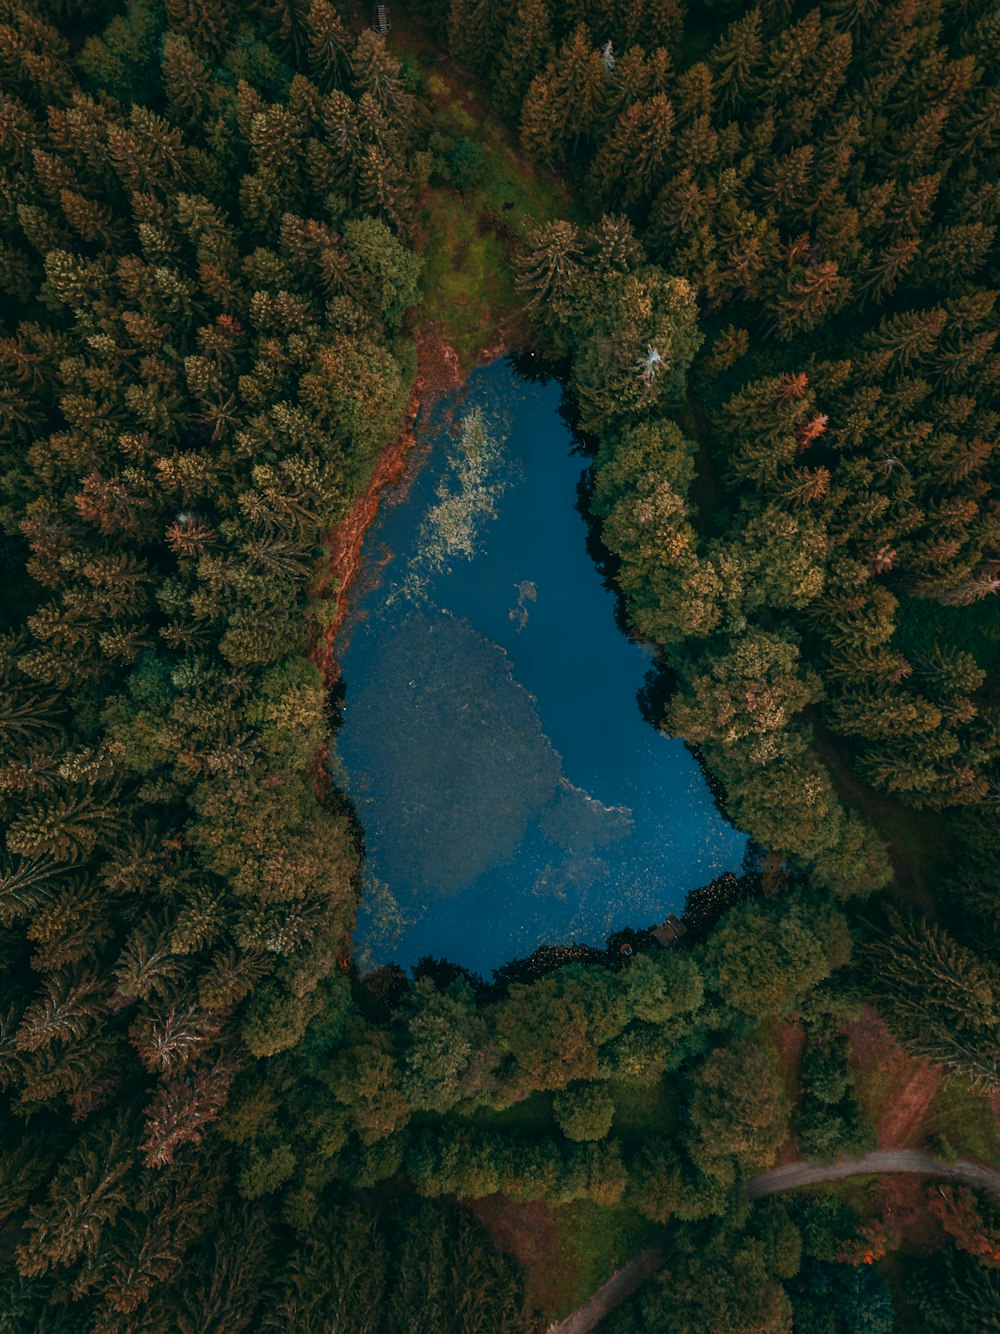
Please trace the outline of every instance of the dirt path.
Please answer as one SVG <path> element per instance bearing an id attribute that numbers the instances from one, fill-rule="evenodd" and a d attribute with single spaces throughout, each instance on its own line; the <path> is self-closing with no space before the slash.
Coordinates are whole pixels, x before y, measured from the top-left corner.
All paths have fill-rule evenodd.
<path id="1" fill-rule="evenodd" d="M 922 1123 L 938 1090 L 943 1083 L 943 1071 L 928 1060 L 921 1060 L 913 1063 L 878 1123 L 878 1144 L 887 1149 L 904 1146 Z"/>
<path id="2" fill-rule="evenodd" d="M 586 1334 L 597 1326 L 602 1320 L 642 1286 L 664 1265 L 668 1257 L 669 1247 L 665 1241 L 658 1241 L 646 1248 L 619 1269 L 580 1306 L 562 1321 L 548 1327 L 547 1334 Z"/>
<path id="3" fill-rule="evenodd" d="M 971 1160 L 959 1159 L 949 1163 L 914 1150 L 887 1149 L 872 1151 L 860 1157 L 849 1157 L 832 1164 L 799 1162 L 773 1168 L 750 1179 L 746 1184 L 747 1196 L 753 1200 L 803 1186 L 862 1175 L 902 1173 L 941 1176 L 983 1189 L 1000 1198 L 1000 1172 Z"/>
<path id="4" fill-rule="evenodd" d="M 755 1200 L 800 1187 L 862 1175 L 903 1174 L 931 1175 L 960 1181 L 1000 1197 L 1000 1172 L 977 1162 L 961 1159 L 948 1163 L 913 1150 L 874 1150 L 857 1158 L 845 1158 L 833 1164 L 796 1162 L 776 1167 L 750 1178 L 745 1185 L 748 1198 Z M 645 1249 L 617 1271 L 578 1308 L 563 1320 L 549 1326 L 545 1334 L 587 1334 L 654 1275 L 666 1262 L 670 1248 L 661 1239 Z"/>

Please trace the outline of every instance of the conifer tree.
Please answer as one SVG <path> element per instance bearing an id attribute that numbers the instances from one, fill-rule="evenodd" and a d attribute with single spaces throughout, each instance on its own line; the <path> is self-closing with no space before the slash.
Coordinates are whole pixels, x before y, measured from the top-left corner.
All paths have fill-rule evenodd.
<path id="1" fill-rule="evenodd" d="M 607 203 L 629 206 L 652 196 L 660 183 L 672 144 L 674 117 L 672 104 L 664 95 L 658 95 L 645 102 L 635 103 L 621 115 L 596 156 L 589 177 L 590 184 Z"/>
<path id="2" fill-rule="evenodd" d="M 586 25 L 580 23 L 563 44 L 550 68 L 551 85 L 564 137 L 572 136 L 578 141 L 581 136 L 589 136 L 600 118 L 603 110 L 604 72 L 599 53 L 593 45 Z"/>
<path id="3" fill-rule="evenodd" d="M 519 262 L 519 284 L 528 294 L 528 304 L 554 312 L 561 302 L 568 297 L 582 251 L 581 239 L 577 228 L 571 223 L 558 221 L 540 225 L 530 234 L 523 256 Z"/>
<path id="4" fill-rule="evenodd" d="M 900 1035 L 914 1052 L 928 1056 L 973 1084 L 986 1089 L 996 1088 L 1000 1075 L 1000 1053 L 997 1046 L 997 1007 L 1000 994 L 1000 977 L 994 965 L 958 943 L 943 928 L 924 921 L 895 917 L 892 921 L 893 931 L 875 938 L 864 950 L 877 998 Z"/>
<path id="5" fill-rule="evenodd" d="M 522 104 L 520 127 L 520 141 L 526 153 L 542 164 L 549 165 L 562 156 L 566 127 L 563 112 L 549 75 L 538 74 L 532 79 Z"/>
<path id="6" fill-rule="evenodd" d="M 521 0 L 504 32 L 494 79 L 494 96 L 501 111 L 509 118 L 515 118 L 520 111 L 531 82 L 544 67 L 551 51 L 551 21 L 547 0 Z"/>
<path id="7" fill-rule="evenodd" d="M 709 64 L 712 71 L 714 88 L 722 106 L 738 111 L 752 102 L 759 89 L 764 60 L 764 47 L 761 31 L 761 15 L 759 9 L 752 9 L 742 18 L 732 22 L 709 55 Z"/>

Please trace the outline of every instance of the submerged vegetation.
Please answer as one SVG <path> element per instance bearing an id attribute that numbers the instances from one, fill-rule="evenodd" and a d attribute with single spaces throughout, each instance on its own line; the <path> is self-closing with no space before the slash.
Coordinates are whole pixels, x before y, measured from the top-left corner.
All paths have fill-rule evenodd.
<path id="1" fill-rule="evenodd" d="M 422 522 L 418 548 L 410 562 L 410 568 L 399 590 L 392 589 L 386 599 L 390 603 L 397 595 L 420 601 L 428 575 L 445 571 L 457 560 L 471 560 L 481 542 L 483 526 L 496 515 L 496 505 L 508 484 L 503 449 L 503 434 L 499 423 L 488 422 L 481 407 L 477 406 L 462 417 L 458 435 L 448 457 L 448 470 L 438 483 L 435 500 Z"/>
<path id="2" fill-rule="evenodd" d="M 985 1196 L 957 1187 L 918 1197 L 912 1234 L 884 1195 L 816 1193 L 749 1205 L 744 1181 L 790 1152 L 828 1160 L 888 1139 L 994 1156 L 1000 1010 L 996 826 L 998 525 L 994 484 L 1000 19 L 994 0 L 859 0 L 551 5 L 545 0 L 427 0 L 400 12 L 388 42 L 333 0 L 0 0 L 0 386 L 4 852 L 0 872 L 0 1323 L 10 1331 L 501 1330 L 535 1329 L 656 1229 L 665 1228 L 671 1269 L 613 1317 L 609 1328 L 705 1331 L 994 1327 L 998 1318 L 997 1209 Z M 337 608 L 323 545 L 402 426 L 417 377 L 417 322 L 451 338 L 463 366 L 506 337 L 531 341 L 560 375 L 593 466 L 591 503 L 629 623 L 660 655 L 657 722 L 694 744 L 755 849 L 746 869 L 691 896 L 683 940 L 663 949 L 638 931 L 606 953 L 556 948 L 502 968 L 490 986 L 441 959 L 360 976 L 351 960 L 362 839 L 349 804 L 326 780 L 337 769 L 320 647 Z M 468 418 L 424 554 L 434 563 L 460 556 L 497 497 L 488 423 Z M 535 1311 L 531 1256 L 500 1224 L 521 1203 L 577 1241 L 578 1258 Z M 500 837 L 515 842 L 528 798 L 548 801 L 554 828 L 576 797 L 541 746 L 536 794 L 510 787 Z M 495 738 L 524 731 L 501 663 L 471 681 Z M 890 810 L 907 810 L 951 856 L 916 871 Z M 459 623 L 431 625 L 414 611 L 412 650 L 440 655 L 440 690 Z M 874 1123 L 875 1065 L 889 1054 L 899 1105 Z M 450 848 L 464 859 L 463 826 L 497 813 L 456 810 Z M 473 729 L 462 763 L 503 766 Z M 434 759 L 432 708 L 424 720 L 431 792 Z"/>

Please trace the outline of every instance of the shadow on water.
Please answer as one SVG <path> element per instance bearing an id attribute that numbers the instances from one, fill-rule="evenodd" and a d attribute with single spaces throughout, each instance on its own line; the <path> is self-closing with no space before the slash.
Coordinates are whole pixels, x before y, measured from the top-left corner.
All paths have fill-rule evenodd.
<path id="1" fill-rule="evenodd" d="M 431 954 L 485 975 L 540 946 L 598 945 L 628 926 L 646 926 L 678 908 L 689 890 L 739 866 L 746 840 L 721 817 L 695 760 L 682 743 L 658 732 L 670 678 L 657 669 L 649 649 L 627 638 L 610 562 L 586 502 L 589 467 L 560 413 L 561 387 L 541 372 L 527 380 L 505 362 L 476 373 L 459 402 L 443 406 L 439 432 L 405 500 L 385 509 L 366 540 L 365 558 L 374 574 L 363 586 L 341 646 L 345 692 L 338 743 L 343 778 L 365 832 L 366 883 L 356 940 L 361 968 L 393 963 L 409 967 Z"/>

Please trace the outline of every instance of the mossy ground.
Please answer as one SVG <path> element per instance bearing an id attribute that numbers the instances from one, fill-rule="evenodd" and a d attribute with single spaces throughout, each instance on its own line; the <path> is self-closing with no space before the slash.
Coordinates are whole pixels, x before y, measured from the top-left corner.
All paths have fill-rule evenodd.
<path id="1" fill-rule="evenodd" d="M 520 317 L 511 252 L 529 223 L 560 217 L 583 221 L 584 214 L 560 181 L 537 170 L 518 150 L 513 135 L 489 107 L 476 83 L 435 45 L 427 29 L 403 12 L 397 13 L 389 46 L 420 85 L 422 98 L 431 109 L 434 130 L 449 140 L 468 139 L 480 146 L 487 164 L 482 183 L 463 194 L 452 187 L 431 183 L 424 193 L 419 246 L 424 259 L 420 320 L 438 326 L 467 371 L 490 354 L 504 334 L 515 337 L 527 328 Z"/>
<path id="2" fill-rule="evenodd" d="M 547 1282 L 545 1314 L 552 1320 L 562 1319 L 589 1297 L 616 1269 L 662 1234 L 663 1228 L 625 1206 L 602 1206 L 585 1200 L 551 1210 L 560 1252 L 564 1258 L 556 1284 L 550 1277 Z"/>
<path id="3" fill-rule="evenodd" d="M 976 1158 L 992 1164 L 1000 1163 L 1000 1131 L 988 1098 L 959 1080 L 951 1080 L 942 1085 L 935 1096 L 926 1117 L 923 1129 L 938 1151 L 951 1156 Z"/>

